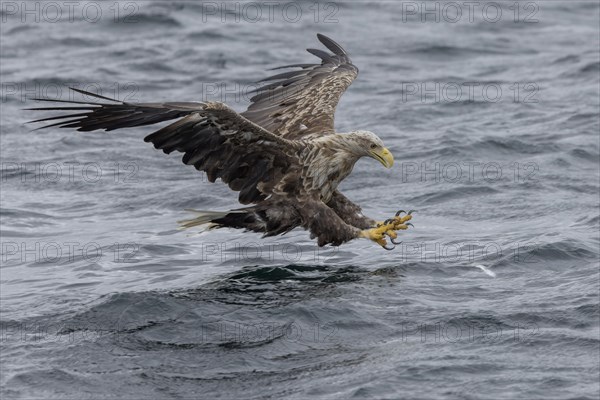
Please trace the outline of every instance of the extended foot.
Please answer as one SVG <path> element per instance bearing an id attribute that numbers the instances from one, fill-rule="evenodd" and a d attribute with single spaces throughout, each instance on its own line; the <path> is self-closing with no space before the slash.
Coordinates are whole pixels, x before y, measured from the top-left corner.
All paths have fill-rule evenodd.
<path id="1" fill-rule="evenodd" d="M 395 226 L 395 230 L 407 230 L 408 226 L 412 226 L 412 224 L 408 224 L 406 223 L 412 219 L 412 214 L 415 210 L 411 210 L 407 213 L 403 210 L 399 210 L 393 218 L 387 220 L 382 222 L 381 224 L 392 224 Z"/>
<path id="2" fill-rule="evenodd" d="M 393 250 L 395 247 L 387 247 L 385 236 L 389 237 L 391 242 L 395 245 L 402 243 L 394 241 L 398 236 L 395 231 L 408 229 L 408 226 L 414 226 L 410 223 L 408 223 L 412 218 L 412 214 L 413 210 L 411 210 L 407 213 L 403 210 L 401 210 L 396 213 L 394 217 L 378 223 L 377 227 L 361 231 L 361 237 L 364 237 L 374 241 L 387 250 Z"/>
<path id="3" fill-rule="evenodd" d="M 397 235 L 393 230 L 393 224 L 379 224 L 377 227 L 363 230 L 360 233 L 360 237 L 366 238 L 373 241 L 377 243 L 387 250 L 391 250 L 395 247 L 388 248 L 385 236 L 390 231 L 393 235 Z"/>

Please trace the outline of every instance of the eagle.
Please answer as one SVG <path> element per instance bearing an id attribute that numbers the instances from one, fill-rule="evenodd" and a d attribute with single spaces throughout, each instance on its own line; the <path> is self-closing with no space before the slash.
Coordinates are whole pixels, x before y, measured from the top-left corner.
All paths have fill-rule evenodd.
<path id="1" fill-rule="evenodd" d="M 197 211 L 198 215 L 192 219 L 180 221 L 182 227 L 234 228 L 261 233 L 265 236 L 282 235 L 298 227 L 308 230 L 312 239 L 316 238 L 319 246 L 330 245 L 337 246 L 357 238 L 366 238 L 389 250 L 387 238 L 395 245 L 399 230 L 407 230 L 412 213 L 399 210 L 392 218 L 380 222 L 363 215 L 361 207 L 351 201 L 338 190 L 339 185 L 351 172 L 356 162 L 363 157 L 371 157 L 390 169 L 394 162 L 393 156 L 376 134 L 363 130 L 341 133 L 334 130 L 334 113 L 341 96 L 358 75 L 358 68 L 352 64 L 348 54 L 338 43 L 324 35 L 317 33 L 317 38 L 330 52 L 311 48 L 306 50 L 320 59 L 321 63 L 288 65 L 276 68 L 288 70 L 259 81 L 260 85 L 254 92 L 247 110 L 240 114 L 222 102 L 181 102 L 139 103 L 125 102 L 74 88 L 70 89 L 93 98 L 94 102 L 52 99 L 34 99 L 69 104 L 65 106 L 30 108 L 26 110 L 64 111 L 60 115 L 38 119 L 30 122 L 54 121 L 38 129 L 52 127 L 75 128 L 79 131 L 112 130 L 150 125 L 171 120 L 176 121 L 146 136 L 144 140 L 167 154 L 178 152 L 183 154 L 182 162 L 206 173 L 210 183 L 219 179 L 239 194 L 239 202 L 245 207 L 227 211 Z"/>

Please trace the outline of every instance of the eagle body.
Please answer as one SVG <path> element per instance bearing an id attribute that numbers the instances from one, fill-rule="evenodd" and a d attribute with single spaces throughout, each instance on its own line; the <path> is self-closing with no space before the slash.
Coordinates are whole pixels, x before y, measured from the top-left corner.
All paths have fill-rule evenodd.
<path id="1" fill-rule="evenodd" d="M 295 154 L 298 161 L 298 168 L 285 176 L 275 192 L 280 194 L 285 193 L 293 193 L 297 196 L 306 195 L 311 198 L 327 203 L 331 198 L 338 185 L 350 174 L 359 157 L 346 150 L 344 143 L 347 139 L 342 135 L 335 134 L 323 139 L 322 137 L 300 141 L 300 150 Z"/>
<path id="2" fill-rule="evenodd" d="M 341 46 L 328 37 L 318 34 L 318 40 L 333 53 L 317 49 L 307 50 L 321 59 L 321 64 L 298 64 L 281 67 L 294 69 L 263 79 L 264 84 L 250 100 L 251 104 L 245 112 L 238 113 L 225 104 L 217 102 L 128 103 L 76 89 L 71 89 L 94 100 L 82 101 L 39 99 L 35 100 L 68 103 L 68 106 L 33 108 L 29 110 L 71 111 L 67 114 L 38 119 L 30 122 L 53 121 L 48 127 L 75 128 L 79 131 L 112 130 L 150 125 L 170 120 L 174 122 L 143 138 L 165 153 L 182 153 L 182 162 L 206 173 L 208 180 L 214 182 L 219 179 L 239 194 L 238 201 L 246 207 L 228 211 L 199 211 L 196 218 L 180 222 L 184 228 L 206 225 L 211 228 L 237 228 L 261 233 L 266 236 L 283 234 L 297 227 L 309 230 L 320 246 L 327 244 L 337 245 L 361 237 L 373 240 L 385 247 L 385 235 L 395 239 L 395 229 L 407 229 L 403 223 L 411 217 L 396 217 L 381 224 L 363 215 L 360 207 L 349 200 L 338 189 L 339 184 L 350 174 L 356 162 L 363 157 L 372 157 L 390 169 L 394 159 L 379 137 L 368 131 L 355 131 L 348 133 L 336 133 L 334 127 L 334 113 L 340 97 L 359 73 Z"/>

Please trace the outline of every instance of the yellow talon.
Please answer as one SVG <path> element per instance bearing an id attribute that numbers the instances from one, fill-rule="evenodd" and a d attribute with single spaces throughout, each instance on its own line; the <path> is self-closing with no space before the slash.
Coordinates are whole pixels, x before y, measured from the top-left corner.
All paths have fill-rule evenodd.
<path id="1" fill-rule="evenodd" d="M 400 218 L 402 222 L 403 223 L 412 219 L 412 215 L 410 214 L 408 214 L 402 217 L 398 217 L 396 218 Z"/>
<path id="2" fill-rule="evenodd" d="M 403 216 L 395 216 L 392 218 L 385 221 L 376 221 L 376 227 L 361 231 L 360 236 L 374 241 L 389 251 L 394 248 L 387 248 L 387 243 L 385 237 L 387 235 L 395 245 L 401 243 L 393 241 L 398 237 L 397 230 L 406 230 L 410 224 L 405 224 L 412 219 L 412 214 L 407 214 Z"/>
<path id="3" fill-rule="evenodd" d="M 360 237 L 366 238 L 370 240 L 374 241 L 383 247 L 387 245 L 384 235 L 394 227 L 389 226 L 392 224 L 385 225 L 381 224 L 381 225 L 377 227 L 364 230 L 360 231 Z"/>
<path id="4" fill-rule="evenodd" d="M 412 219 L 412 215 L 408 214 L 409 215 L 400 216 L 396 216 L 390 219 L 394 222 L 387 225 L 393 225 L 394 227 L 402 225 L 406 222 L 411 220 Z M 376 221 L 376 227 L 380 227 L 384 225 L 385 225 L 385 221 Z M 403 227 L 405 228 L 394 228 L 394 230 L 403 229 L 407 229 L 407 227 Z"/>
<path id="5" fill-rule="evenodd" d="M 400 225 L 401 225 L 408 221 L 412 219 L 412 215 L 406 215 L 402 216 L 398 216 L 394 217 L 394 220 L 397 226 Z"/>

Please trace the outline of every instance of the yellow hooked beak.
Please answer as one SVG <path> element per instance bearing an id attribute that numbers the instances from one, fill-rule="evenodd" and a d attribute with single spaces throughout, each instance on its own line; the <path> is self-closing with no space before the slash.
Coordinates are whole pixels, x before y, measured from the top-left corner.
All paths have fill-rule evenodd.
<path id="1" fill-rule="evenodd" d="M 387 148 L 383 147 L 381 147 L 370 151 L 371 156 L 375 159 L 381 162 L 386 168 L 390 168 L 392 167 L 394 163 L 394 159 L 392 154 Z"/>

